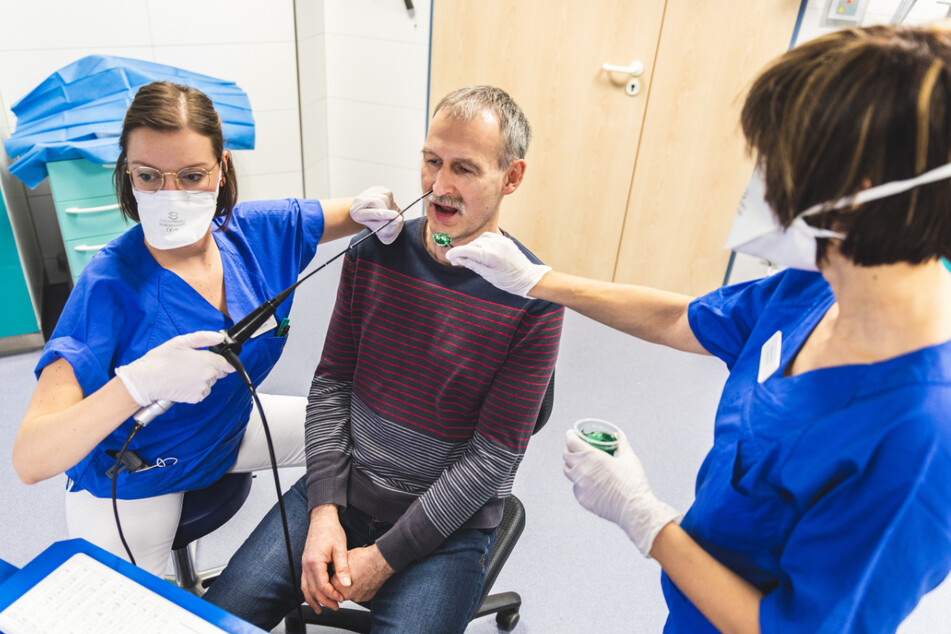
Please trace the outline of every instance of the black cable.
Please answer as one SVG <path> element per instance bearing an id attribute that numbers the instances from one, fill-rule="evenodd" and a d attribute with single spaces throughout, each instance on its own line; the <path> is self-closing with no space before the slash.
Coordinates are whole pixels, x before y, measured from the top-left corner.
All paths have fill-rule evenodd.
<path id="1" fill-rule="evenodd" d="M 300 624 L 304 622 L 302 607 L 304 600 L 297 577 L 287 518 L 272 439 L 264 410 L 254 385 L 237 355 L 228 347 L 219 352 L 235 369 L 250 391 L 261 418 L 280 510 L 292 584 L 296 589 L 297 595 L 296 605 Z M 117 506 L 117 481 L 121 463 L 130 442 L 144 425 L 136 423 L 116 456 L 116 461 L 112 474 L 112 484 L 111 491 L 112 503 L 117 530 L 122 544 L 132 564 L 136 565 L 135 559 L 127 543 L 122 529 Z"/>
<path id="2" fill-rule="evenodd" d="M 286 512 L 272 440 L 264 409 L 260 401 L 254 385 L 237 355 L 230 349 L 224 349 L 221 354 L 236 370 L 249 389 L 260 414 L 265 435 L 273 477 L 276 489 L 290 571 L 292 585 L 297 593 L 296 606 L 300 622 L 304 623 L 302 606 L 304 601 L 297 575 Z"/>
<path id="3" fill-rule="evenodd" d="M 119 452 L 116 455 L 116 462 L 114 466 L 111 479 L 112 481 L 111 493 L 112 503 L 117 530 L 122 544 L 132 564 L 136 565 L 135 559 L 127 543 L 123 533 L 117 507 L 117 481 L 121 463 L 125 453 L 131 440 L 137 433 L 141 429 L 143 425 L 136 423 L 128 436 Z"/>

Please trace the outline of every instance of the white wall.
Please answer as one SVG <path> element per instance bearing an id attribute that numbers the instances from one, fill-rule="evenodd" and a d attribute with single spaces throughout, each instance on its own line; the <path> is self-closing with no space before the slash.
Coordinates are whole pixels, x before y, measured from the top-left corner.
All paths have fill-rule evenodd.
<path id="1" fill-rule="evenodd" d="M 330 195 L 348 196 L 379 183 L 392 189 L 398 204 L 405 204 L 421 195 L 419 175 L 420 152 L 425 136 L 427 112 L 430 0 L 415 0 L 415 12 L 411 17 L 401 0 L 324 0 L 324 32 L 326 59 L 326 87 L 327 139 Z"/>
<path id="2" fill-rule="evenodd" d="M 307 197 L 315 198 L 330 197 L 330 190 L 327 129 L 327 85 L 324 10 L 324 0 L 303 0 L 295 3 L 297 24 L 298 76 L 301 111 L 301 129 L 304 164 L 304 190 Z"/>
<path id="3" fill-rule="evenodd" d="M 33 0 L 29 2 L 5 3 L 0 12 L 0 98 L 9 107 L 58 69 L 88 54 L 118 55 L 170 65 L 236 82 L 249 96 L 256 124 L 256 149 L 234 152 L 242 200 L 303 195 L 297 84 L 293 0 L 83 0 Z M 45 181 L 34 191 L 27 190 L 27 199 L 37 222 L 40 244 L 47 257 L 47 275 L 51 284 L 68 278 L 54 257 L 61 248 L 49 187 Z M 9 110 L 4 111 L 11 129 L 15 129 L 15 119 Z"/>

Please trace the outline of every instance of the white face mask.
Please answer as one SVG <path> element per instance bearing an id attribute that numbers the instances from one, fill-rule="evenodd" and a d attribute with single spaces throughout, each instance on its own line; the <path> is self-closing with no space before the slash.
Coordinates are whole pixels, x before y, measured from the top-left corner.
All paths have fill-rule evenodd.
<path id="1" fill-rule="evenodd" d="M 951 162 L 909 179 L 885 183 L 839 199 L 832 204 L 824 203 L 813 205 L 798 216 L 788 228 L 783 228 L 765 200 L 765 184 L 760 168 L 756 169 L 737 211 L 725 248 L 764 259 L 778 265 L 799 269 L 816 271 L 816 238 L 832 238 L 845 239 L 845 234 L 809 226 L 803 218 L 827 211 L 861 204 L 895 195 L 925 184 L 951 178 Z"/>
<path id="2" fill-rule="evenodd" d="M 186 246 L 197 243 L 207 232 L 217 209 L 218 186 L 214 191 L 204 191 L 190 192 L 177 189 L 171 190 L 162 190 L 152 193 L 132 189 L 137 204 L 138 214 L 146 240 L 154 249 L 167 250 Z"/>

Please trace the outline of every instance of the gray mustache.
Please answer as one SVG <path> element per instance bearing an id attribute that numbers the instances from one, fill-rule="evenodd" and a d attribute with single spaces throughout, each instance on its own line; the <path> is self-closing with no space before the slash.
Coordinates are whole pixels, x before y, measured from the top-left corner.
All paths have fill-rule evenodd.
<path id="1" fill-rule="evenodd" d="M 461 213 L 465 213 L 465 204 L 462 199 L 450 196 L 438 196 L 432 195 L 428 198 L 428 202 L 456 208 Z"/>

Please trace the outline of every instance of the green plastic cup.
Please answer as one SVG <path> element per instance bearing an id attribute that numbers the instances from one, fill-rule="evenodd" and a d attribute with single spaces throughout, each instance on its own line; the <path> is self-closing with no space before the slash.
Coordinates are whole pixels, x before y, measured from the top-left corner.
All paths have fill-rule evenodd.
<path id="1" fill-rule="evenodd" d="M 593 418 L 580 419 L 575 423 L 574 428 L 576 432 L 585 442 L 594 447 L 613 455 L 615 454 L 618 444 L 620 436 L 620 429 L 614 424 L 604 420 Z"/>

